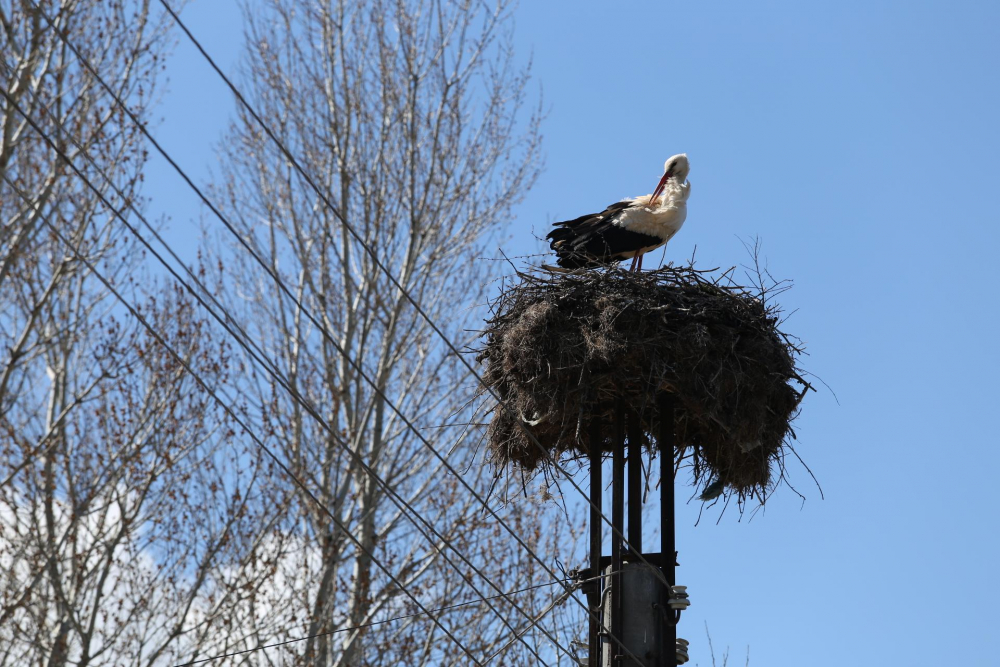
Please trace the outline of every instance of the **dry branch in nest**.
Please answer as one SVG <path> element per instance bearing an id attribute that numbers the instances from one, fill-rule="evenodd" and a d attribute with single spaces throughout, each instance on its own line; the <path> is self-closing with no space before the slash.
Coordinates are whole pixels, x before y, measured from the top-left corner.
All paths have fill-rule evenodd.
<path id="1" fill-rule="evenodd" d="M 802 351 L 797 340 L 779 331 L 780 309 L 771 300 L 788 285 L 760 280 L 750 288 L 733 282 L 733 270 L 720 274 L 670 266 L 636 274 L 616 268 L 569 273 L 518 273 L 521 282 L 504 287 L 493 302 L 478 360 L 486 363 L 483 392 L 499 395 L 487 434 L 491 462 L 499 474 L 512 462 L 531 472 L 560 454 L 588 454 L 588 435 L 594 421 L 602 434 L 602 449 L 611 452 L 614 399 L 619 398 L 640 414 L 647 443 L 652 446 L 658 431 L 657 392 L 674 393 L 677 410 L 676 457 L 692 467 L 695 483 L 711 480 L 743 499 L 756 493 L 762 501 L 772 485 L 772 470 L 782 466 L 785 443 L 802 397 L 809 388 L 795 364 Z"/>

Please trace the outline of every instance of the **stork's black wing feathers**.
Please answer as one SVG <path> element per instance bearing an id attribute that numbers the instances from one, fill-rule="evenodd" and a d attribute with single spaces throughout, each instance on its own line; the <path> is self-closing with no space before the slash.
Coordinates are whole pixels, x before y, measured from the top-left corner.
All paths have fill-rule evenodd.
<path id="1" fill-rule="evenodd" d="M 600 213 L 585 215 L 572 220 L 554 223 L 554 228 L 546 237 L 550 242 L 550 248 L 557 253 L 557 263 L 564 268 L 590 267 L 613 263 L 622 259 L 621 254 L 662 244 L 664 240 L 653 236 L 631 231 L 613 223 L 624 210 L 633 204 L 630 200 L 613 203 Z"/>
<path id="2" fill-rule="evenodd" d="M 553 223 L 557 227 L 565 227 L 577 229 L 588 228 L 604 223 L 608 224 L 618 217 L 620 213 L 632 205 L 631 201 L 626 199 L 610 205 L 600 213 L 586 214 L 577 218 L 572 220 Z"/>

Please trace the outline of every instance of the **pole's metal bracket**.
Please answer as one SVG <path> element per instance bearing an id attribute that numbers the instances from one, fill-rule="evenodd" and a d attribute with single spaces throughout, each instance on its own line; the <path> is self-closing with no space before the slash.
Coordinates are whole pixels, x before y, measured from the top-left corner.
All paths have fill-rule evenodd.
<path id="1" fill-rule="evenodd" d="M 571 579 L 579 583 L 580 591 L 588 595 L 592 593 L 600 594 L 601 590 L 600 572 L 590 568 L 571 569 L 568 573 Z"/>

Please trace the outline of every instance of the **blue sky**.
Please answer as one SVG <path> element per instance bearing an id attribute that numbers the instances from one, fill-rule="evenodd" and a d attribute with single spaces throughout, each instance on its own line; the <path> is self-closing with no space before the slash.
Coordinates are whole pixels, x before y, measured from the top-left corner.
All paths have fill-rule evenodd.
<path id="1" fill-rule="evenodd" d="M 1000 150 L 999 4 L 984 2 L 760 2 L 756 3 L 524 2 L 516 15 L 516 42 L 522 57 L 533 56 L 535 81 L 544 89 L 546 171 L 517 213 L 505 251 L 514 254 L 536 252 L 547 225 L 653 189 L 665 158 L 680 151 L 690 155 L 692 192 L 687 223 L 668 249 L 667 259 L 681 261 L 696 249 L 701 266 L 731 266 L 747 259 L 740 239 L 759 237 L 773 274 L 796 281 L 782 301 L 794 313 L 786 327 L 806 341 L 810 354 L 803 364 L 834 388 L 808 396 L 798 423 L 798 450 L 819 478 L 827 497 L 821 500 L 804 471 L 792 465 L 793 479 L 809 498 L 805 505 L 784 488 L 751 521 L 732 514 L 694 526 L 698 505 L 680 506 L 678 582 L 689 586 L 693 603 L 678 632 L 692 642 L 693 662 L 707 665 L 704 624 L 708 622 L 717 651 L 728 644 L 740 665 L 750 645 L 750 665 L 999 665 L 1000 524 L 992 507 L 1000 459 L 995 423 L 998 320 L 994 260 L 1000 246 L 996 198 Z M 156 133 L 184 167 L 203 179 L 214 160 L 212 149 L 234 107 L 231 98 L 189 45 L 182 41 L 168 64 L 169 83 Z M 229 71 L 234 71 L 241 40 L 235 2 L 212 0 L 193 3 L 184 12 L 190 27 Z M 170 214 L 173 234 L 188 234 L 200 211 L 182 184 L 154 159 L 147 174 L 150 214 Z"/>

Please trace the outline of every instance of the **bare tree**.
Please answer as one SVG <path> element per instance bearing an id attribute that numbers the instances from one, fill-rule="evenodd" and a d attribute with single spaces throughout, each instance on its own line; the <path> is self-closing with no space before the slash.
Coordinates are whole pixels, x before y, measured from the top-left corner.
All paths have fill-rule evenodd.
<path id="1" fill-rule="evenodd" d="M 370 553 L 399 573 L 404 584 L 437 607 L 495 592 L 470 566 L 475 565 L 504 590 L 551 579 L 456 480 L 416 434 L 420 433 L 485 496 L 490 480 L 475 457 L 481 429 L 468 425 L 474 383 L 404 294 L 409 293 L 453 340 L 465 341 L 492 265 L 479 260 L 508 220 L 511 208 L 531 185 L 539 167 L 538 117 L 523 113 L 527 72 L 517 66 L 511 50 L 509 1 L 489 5 L 458 0 L 272 1 L 247 13 L 246 96 L 314 182 L 309 183 L 249 113 L 244 112 L 223 145 L 225 171 L 217 189 L 227 195 L 229 215 L 276 280 L 235 242 L 229 259 L 234 310 L 243 310 L 295 395 L 262 374 L 254 389 L 264 425 L 288 455 L 294 473 L 362 544 L 356 549 L 310 498 L 298 493 L 285 526 L 271 536 L 269 559 L 283 575 L 240 614 L 242 625 L 279 635 L 290 619 L 303 619 L 305 635 L 324 635 L 281 650 L 309 665 L 469 664 L 469 658 L 426 617 L 332 636 L 325 634 L 366 624 L 412 606 L 373 563 Z M 503 600 L 495 613 L 483 606 L 443 615 L 440 620 L 475 654 L 484 658 L 509 642 L 515 628 L 529 627 L 531 648 L 517 642 L 503 655 L 503 664 L 537 664 L 536 650 L 558 663 L 558 650 Z M 552 505 L 521 503 L 506 509 L 505 520 L 553 563 L 563 522 L 547 522 Z M 527 610 L 538 614 L 559 591 L 542 590 L 521 599 Z M 310 415 L 303 405 L 316 406 L 321 420 Z M 398 413 L 405 414 L 417 429 L 412 431 Z"/>
<path id="2" fill-rule="evenodd" d="M 0 414 L 0 665 L 131 664 L 164 662 L 197 643 L 197 625 L 215 617 L 222 597 L 232 597 L 218 573 L 230 570 L 255 532 L 254 493 L 264 493 L 254 456 L 231 447 L 235 434 L 179 363 L 117 303 L 81 260 L 89 262 L 139 306 L 145 317 L 212 386 L 224 386 L 230 374 L 228 345 L 210 334 L 188 298 L 174 286 L 157 287 L 141 269 L 142 253 L 111 211 L 142 202 L 140 188 L 145 152 L 139 134 L 68 47 L 70 43 L 141 117 L 151 100 L 165 45 L 165 25 L 151 21 L 147 2 L 46 0 L 0 1 L 0 83 L 3 87 L 0 114 Z M 73 163 L 94 186 L 75 176 Z"/>
<path id="3" fill-rule="evenodd" d="M 569 639 L 584 626 L 557 604 L 567 599 L 550 576 L 481 506 L 448 467 L 486 496 L 491 481 L 475 456 L 480 431 L 468 406 L 476 386 L 409 300 L 411 294 L 452 340 L 464 341 L 493 265 L 477 260 L 495 238 L 539 169 L 538 117 L 522 113 L 527 75 L 512 58 L 508 1 L 489 6 L 459 0 L 269 1 L 262 13 L 247 12 L 249 97 L 315 180 L 328 206 L 249 116 L 240 116 L 222 150 L 227 166 L 218 188 L 241 233 L 281 281 L 280 286 L 237 245 L 213 260 L 215 294 L 225 294 L 275 367 L 277 379 L 254 366 L 177 284 L 152 281 L 140 247 L 115 216 L 140 210 L 145 147 L 136 128 L 67 47 L 72 43 L 141 118 L 146 117 L 165 46 L 165 26 L 151 19 L 146 1 L 0 0 L 3 87 L 0 210 L 0 417 L 0 664 L 168 664 L 308 637 L 260 656 L 278 664 L 343 665 L 469 664 L 468 653 L 512 664 L 564 663 Z M 551 566 L 578 529 L 554 513 L 554 504 L 526 501 L 505 508 L 503 520 Z M 260 458 L 259 451 L 185 366 L 291 462 L 291 470 L 324 507 Z M 124 310 L 86 264 L 90 263 L 139 308 L 144 323 Z M 496 595 L 519 588 L 516 609 Z M 347 527 L 360 548 L 330 521 L 327 510 Z M 22 111 L 38 124 L 51 145 L 23 119 Z M 435 612 L 420 614 L 413 598 Z M 236 654 L 216 664 L 247 660 Z"/>

